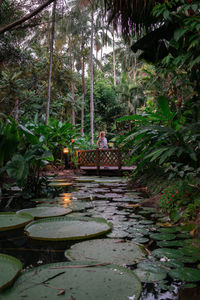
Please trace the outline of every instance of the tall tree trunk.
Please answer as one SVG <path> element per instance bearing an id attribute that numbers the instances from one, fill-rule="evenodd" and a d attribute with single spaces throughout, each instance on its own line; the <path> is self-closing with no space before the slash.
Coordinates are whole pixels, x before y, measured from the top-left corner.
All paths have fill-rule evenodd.
<path id="1" fill-rule="evenodd" d="M 17 123 L 19 120 L 19 101 L 17 97 L 15 100 L 14 115 L 14 119 Z"/>
<path id="2" fill-rule="evenodd" d="M 56 4 L 56 0 L 55 0 L 53 4 L 52 13 L 52 22 L 51 33 L 50 50 L 49 66 L 49 70 L 48 87 L 47 103 L 46 106 L 46 125 L 48 125 L 49 115 L 50 104 L 51 98 L 51 86 L 52 70 L 53 54 L 54 38 L 55 26 L 55 22 Z"/>
<path id="3" fill-rule="evenodd" d="M 116 64 L 115 49 L 115 43 L 114 30 L 114 26 L 113 28 L 113 68 L 114 82 L 114 86 L 116 86 Z"/>
<path id="4" fill-rule="evenodd" d="M 82 96 L 81 113 L 81 135 L 84 136 L 84 116 L 85 100 L 86 89 L 85 78 L 85 63 L 84 58 L 83 56 L 81 61 L 82 77 Z"/>
<path id="5" fill-rule="evenodd" d="M 74 91 L 75 87 L 74 86 L 74 82 L 72 82 L 71 87 L 72 104 L 71 112 L 72 120 L 72 125 L 75 125 L 76 124 L 75 119 L 75 96 Z"/>
<path id="6" fill-rule="evenodd" d="M 94 107 L 93 90 L 93 56 L 94 32 L 94 5 L 92 2 L 91 13 L 91 39 L 90 56 L 90 75 L 91 79 L 90 81 L 91 85 L 90 98 L 90 120 L 91 138 L 91 143 L 93 146 L 94 140 Z"/>

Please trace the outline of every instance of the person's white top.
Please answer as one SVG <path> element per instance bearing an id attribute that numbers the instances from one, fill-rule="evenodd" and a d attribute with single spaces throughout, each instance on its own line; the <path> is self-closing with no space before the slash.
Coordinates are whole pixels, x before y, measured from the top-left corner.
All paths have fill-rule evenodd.
<path id="1" fill-rule="evenodd" d="M 99 148 L 108 148 L 107 139 L 106 137 L 102 138 L 99 138 L 98 141 Z"/>

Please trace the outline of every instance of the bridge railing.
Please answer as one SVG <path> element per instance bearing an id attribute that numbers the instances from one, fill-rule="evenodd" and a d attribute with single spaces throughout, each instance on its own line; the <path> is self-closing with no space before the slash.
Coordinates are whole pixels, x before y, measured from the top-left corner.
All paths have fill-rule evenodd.
<path id="1" fill-rule="evenodd" d="M 99 170 L 101 166 L 113 166 L 118 167 L 119 171 L 121 171 L 122 164 L 123 166 L 124 164 L 124 159 L 123 159 L 121 151 L 118 149 L 96 149 L 94 150 L 78 150 L 76 151 L 78 160 L 78 164 L 81 168 L 81 166 L 88 167 L 97 167 L 97 170 Z"/>

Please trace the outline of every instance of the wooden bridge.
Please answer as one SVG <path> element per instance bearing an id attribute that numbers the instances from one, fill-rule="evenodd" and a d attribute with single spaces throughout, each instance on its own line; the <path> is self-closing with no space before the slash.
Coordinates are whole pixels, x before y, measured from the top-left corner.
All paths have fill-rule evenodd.
<path id="1" fill-rule="evenodd" d="M 102 174 L 111 175 L 116 175 L 116 174 L 120 175 L 124 172 L 128 172 L 132 171 L 135 167 L 131 166 L 125 166 L 127 165 L 126 161 L 128 158 L 128 152 L 126 153 L 122 152 L 118 149 L 96 149 L 94 150 L 77 150 L 78 165 L 80 169 L 84 170 L 87 173 L 92 174 L 96 173 L 98 175 Z"/>

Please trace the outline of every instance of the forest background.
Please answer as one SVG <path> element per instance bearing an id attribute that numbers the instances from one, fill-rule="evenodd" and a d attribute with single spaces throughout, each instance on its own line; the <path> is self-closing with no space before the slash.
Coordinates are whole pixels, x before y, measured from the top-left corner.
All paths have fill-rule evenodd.
<path id="1" fill-rule="evenodd" d="M 138 178 L 144 184 L 148 181 L 153 193 L 159 194 L 159 204 L 162 210 L 168 213 L 175 222 L 183 218 L 187 220 L 198 220 L 200 207 L 199 184 L 200 137 L 199 116 L 200 84 L 200 34 L 199 2 L 191 0 L 157 1 L 123 1 L 96 1 L 83 0 L 71 1 L 52 0 L 40 1 L 18 1 L 0 0 L 0 108 L 1 112 L 0 123 L 0 165 L 2 179 L 6 175 L 13 179 L 27 197 L 44 194 L 44 180 L 40 176 L 40 170 L 49 162 L 56 164 L 61 163 L 60 153 L 63 147 L 67 146 L 73 154 L 74 148 L 85 149 L 94 148 L 99 130 L 105 130 L 109 141 L 130 152 L 130 163 L 138 166 L 131 177 Z M 6 193 L 13 187 L 1 180 L 1 195 Z"/>

